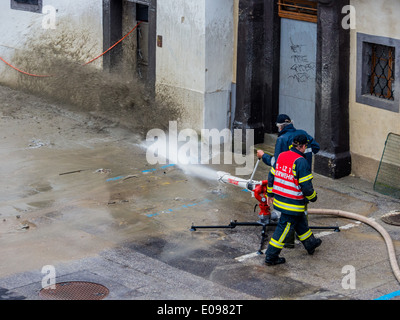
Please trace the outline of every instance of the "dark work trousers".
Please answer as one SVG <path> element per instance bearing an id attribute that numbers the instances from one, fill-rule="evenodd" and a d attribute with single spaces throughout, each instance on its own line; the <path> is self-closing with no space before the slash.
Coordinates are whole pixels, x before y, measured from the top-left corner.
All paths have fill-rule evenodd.
<path id="1" fill-rule="evenodd" d="M 312 234 L 312 233 L 309 227 L 306 215 L 304 214 L 298 216 L 285 214 L 283 212 L 277 225 L 274 233 L 270 240 L 269 245 L 266 252 L 266 258 L 273 259 L 278 257 L 281 251 L 284 246 L 286 238 L 294 231 L 296 232 L 300 240 L 303 241 L 309 238 Z"/>
<path id="2" fill-rule="evenodd" d="M 288 234 L 286 238 L 285 239 L 285 244 L 294 245 L 295 239 L 295 233 L 293 228 Z M 308 219 L 308 215 L 306 215 L 307 220 Z"/>

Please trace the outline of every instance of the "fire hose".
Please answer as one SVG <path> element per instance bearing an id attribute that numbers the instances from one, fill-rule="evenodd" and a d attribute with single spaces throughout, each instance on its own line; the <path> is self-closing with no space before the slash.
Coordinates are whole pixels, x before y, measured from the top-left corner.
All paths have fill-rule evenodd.
<path id="1" fill-rule="evenodd" d="M 357 220 L 369 225 L 379 232 L 384 239 L 385 240 L 389 256 L 391 267 L 395 276 L 400 284 L 400 271 L 396 257 L 394 245 L 392 240 L 390 236 L 386 230 L 378 223 L 371 219 L 358 214 L 353 213 L 340 210 L 324 209 L 308 209 L 309 214 L 334 215 L 355 220 Z"/>

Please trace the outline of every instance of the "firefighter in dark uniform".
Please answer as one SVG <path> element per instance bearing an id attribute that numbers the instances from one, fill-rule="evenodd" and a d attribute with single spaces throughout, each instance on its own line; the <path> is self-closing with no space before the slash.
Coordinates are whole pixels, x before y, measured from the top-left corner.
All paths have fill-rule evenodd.
<path id="1" fill-rule="evenodd" d="M 275 145 L 274 156 L 270 155 L 261 150 L 257 150 L 257 154 L 258 158 L 262 159 L 265 164 L 272 166 L 277 159 L 280 153 L 290 150 L 292 147 L 292 141 L 294 137 L 300 134 L 305 134 L 307 137 L 308 147 L 304 153 L 311 169 L 312 167 L 312 154 L 318 153 L 320 149 L 319 143 L 310 135 L 306 131 L 294 128 L 293 122 L 288 115 L 284 114 L 279 114 L 277 118 L 276 124 L 278 128 L 278 137 Z"/>
<path id="2" fill-rule="evenodd" d="M 311 171 L 304 154 L 307 147 L 307 136 L 303 134 L 293 137 L 293 148 L 280 154 L 276 162 L 271 169 L 268 178 L 268 186 L 267 191 L 268 203 L 273 205 L 275 209 L 282 213 L 277 226 L 267 248 L 265 262 L 269 265 L 274 265 L 284 263 L 286 258 L 278 257 L 284 246 L 286 237 L 294 230 L 297 234 L 300 240 L 309 254 L 313 254 L 316 248 L 321 245 L 321 240 L 314 237 L 309 227 L 305 213 L 308 201 L 315 202 L 317 199 L 317 195 L 313 187 L 312 181 L 313 177 Z"/>
<path id="3" fill-rule="evenodd" d="M 263 160 L 263 162 L 269 166 L 273 166 L 274 163 L 282 152 L 289 151 L 292 147 L 292 142 L 294 137 L 300 134 L 306 135 L 308 145 L 304 153 L 306 159 L 311 169 L 312 169 L 312 164 L 313 154 L 319 153 L 320 147 L 319 142 L 316 142 L 314 138 L 305 131 L 294 127 L 293 122 L 288 115 L 284 114 L 279 114 L 276 121 L 276 124 L 278 128 L 278 137 L 275 146 L 274 156 L 268 154 L 261 150 L 257 150 L 257 157 Z M 285 248 L 294 248 L 295 236 L 294 232 L 290 232 L 286 239 Z"/>

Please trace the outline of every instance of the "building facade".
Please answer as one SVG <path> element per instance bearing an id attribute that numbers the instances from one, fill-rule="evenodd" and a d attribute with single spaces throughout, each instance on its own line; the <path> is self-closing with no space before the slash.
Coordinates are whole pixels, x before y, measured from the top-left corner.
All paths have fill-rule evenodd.
<path id="1" fill-rule="evenodd" d="M 296 127 L 304 129 L 314 136 L 321 146 L 321 150 L 315 157 L 315 172 L 334 178 L 339 178 L 352 174 L 374 182 L 388 133 L 400 134 L 400 123 L 397 71 L 399 29 L 396 17 L 400 12 L 400 2 L 393 0 L 377 1 L 345 0 L 301 0 L 297 1 L 273 0 L 241 0 L 239 10 L 246 13 L 239 20 L 237 96 L 235 127 L 250 127 L 260 134 L 255 135 L 259 141 L 263 141 L 263 133 L 272 134 L 277 131 L 274 124 L 277 114 L 286 113 L 292 117 Z"/>
<path id="2" fill-rule="evenodd" d="M 399 45 L 400 37 L 400 25 L 396 17 L 400 14 L 400 2 L 393 0 L 376 1 L 368 0 L 361 1 L 353 0 L 349 3 L 354 7 L 355 24 L 350 30 L 350 71 L 349 75 L 350 89 L 349 93 L 350 129 L 349 135 L 353 166 L 353 173 L 369 180 L 373 181 L 377 172 L 379 164 L 388 134 L 392 133 L 400 135 L 400 115 L 399 110 L 400 86 L 400 49 Z M 400 150 L 398 150 L 398 158 L 400 158 Z"/>
<path id="3" fill-rule="evenodd" d="M 393 0 L 374 1 L 370 0 L 175 0 L 8 0 L 0 2 L 0 57 L 29 72 L 41 72 L 43 65 L 36 65 L 21 54 L 27 50 L 56 56 L 67 61 L 84 63 L 99 55 L 128 34 L 121 43 L 92 63 L 94 67 L 112 72 L 123 72 L 142 78 L 156 95 L 166 97 L 184 112 L 179 125 L 195 129 L 254 129 L 255 143 L 261 143 L 270 135 L 276 135 L 275 119 L 279 113 L 286 113 L 293 119 L 296 127 L 308 131 L 321 144 L 321 151 L 315 156 L 314 171 L 334 179 L 353 174 L 372 181 L 375 177 L 388 132 L 400 134 L 400 123 L 398 87 L 399 54 L 400 27 L 396 20 L 400 10 L 400 2 Z M 18 85 L 19 73 L 0 60 L 0 83 Z"/>
<path id="4" fill-rule="evenodd" d="M 83 63 L 95 57 L 129 34 L 120 44 L 95 61 L 93 65 L 111 72 L 131 73 L 141 78 L 149 85 L 149 89 L 167 98 L 183 111 L 180 125 L 198 130 L 215 128 L 221 130 L 231 126 L 232 118 L 232 89 L 235 79 L 235 35 L 237 27 L 237 16 L 238 0 L 206 0 L 196 1 L 174 0 L 92 0 L 85 1 L 70 0 L 9 0 L 0 2 L 0 55 L 4 60 L 14 62 L 18 68 L 32 70 L 32 65 L 26 65 L 26 61 L 14 57 L 27 50 L 39 51 L 70 61 Z M 2 62 L 0 69 L 3 84 L 16 83 L 19 74 Z M 34 70 L 40 73 L 40 68 L 36 66 Z M 131 33 L 130 32 L 140 22 L 139 26 Z M 52 50 L 55 46 L 59 50 Z"/>
<path id="5" fill-rule="evenodd" d="M 276 133 L 275 121 L 278 113 L 286 113 L 294 120 L 295 126 L 305 130 L 314 136 L 321 146 L 321 150 L 315 157 L 315 172 L 334 178 L 339 178 L 351 174 L 351 159 L 349 141 L 348 77 L 349 69 L 350 34 L 348 29 L 341 28 L 342 8 L 350 3 L 344 0 L 334 1 L 323 0 L 313 1 L 242 0 L 240 4 L 248 14 L 239 20 L 238 44 L 238 62 L 242 59 L 245 63 L 238 63 L 237 101 L 236 110 L 237 127 L 244 126 L 255 128 L 257 141 L 262 141 L 264 133 Z M 250 59 L 254 55 L 258 57 L 257 61 Z M 251 87 L 252 95 L 246 94 Z M 240 48 L 252 48 L 245 51 Z M 253 40 L 262 38 L 264 41 Z M 261 62 L 257 69 L 255 65 Z"/>

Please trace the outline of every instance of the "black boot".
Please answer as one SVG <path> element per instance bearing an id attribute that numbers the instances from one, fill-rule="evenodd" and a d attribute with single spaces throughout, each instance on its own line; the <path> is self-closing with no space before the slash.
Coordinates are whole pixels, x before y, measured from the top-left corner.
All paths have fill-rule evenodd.
<path id="1" fill-rule="evenodd" d="M 318 239 L 313 236 L 315 235 L 311 235 L 310 237 L 303 241 L 302 242 L 304 246 L 308 253 L 308 254 L 312 255 L 315 251 L 315 249 L 321 245 L 322 241 L 321 239 Z"/>
<path id="2" fill-rule="evenodd" d="M 285 258 L 280 258 L 279 255 L 281 251 L 281 249 L 279 249 L 271 245 L 269 245 L 265 253 L 266 256 L 265 261 L 266 264 L 271 266 L 274 265 L 285 263 Z"/>
<path id="3" fill-rule="evenodd" d="M 286 262 L 285 258 L 281 257 L 269 257 L 267 256 L 265 260 L 265 263 L 270 266 L 276 265 L 278 264 L 282 264 Z"/>

